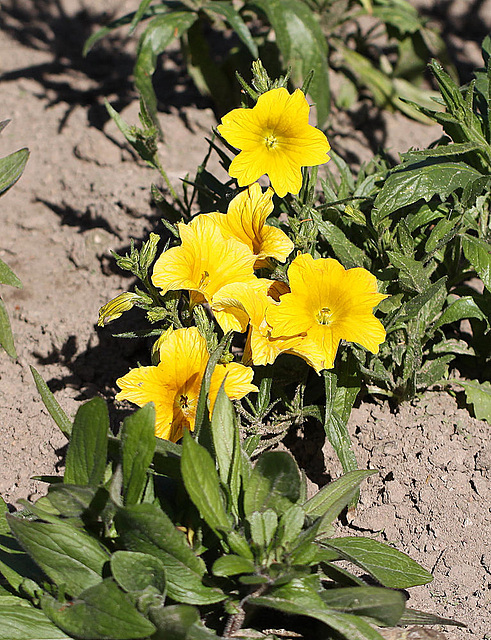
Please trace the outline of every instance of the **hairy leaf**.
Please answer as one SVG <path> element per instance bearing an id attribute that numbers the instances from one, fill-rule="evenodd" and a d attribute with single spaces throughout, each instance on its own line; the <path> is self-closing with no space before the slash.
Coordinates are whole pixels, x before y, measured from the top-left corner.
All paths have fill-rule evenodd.
<path id="1" fill-rule="evenodd" d="M 470 182 L 482 176 L 477 170 L 462 162 L 440 162 L 436 159 L 430 158 L 417 163 L 399 166 L 389 175 L 375 200 L 372 215 L 372 222 L 376 226 L 387 216 L 399 209 L 423 199 L 428 202 L 437 194 L 443 201 L 453 192 L 458 189 L 462 189 Z"/>
<path id="2" fill-rule="evenodd" d="M 109 554 L 97 541 L 84 531 L 62 522 L 56 524 L 37 521 L 31 521 L 8 515 L 7 519 L 14 535 L 36 563 L 46 574 L 50 579 L 58 585 L 64 585 L 67 593 L 76 596 L 85 589 L 99 583 L 102 579 L 103 566 L 109 560 Z"/>
<path id="3" fill-rule="evenodd" d="M 106 464 L 109 424 L 109 417 L 106 403 L 102 398 L 96 397 L 80 407 L 76 414 L 66 457 L 66 465 L 64 477 L 64 482 L 70 484 L 97 485 L 103 481 Z"/>
<path id="4" fill-rule="evenodd" d="M 387 545 L 372 539 L 355 537 L 346 537 L 327 540 L 325 546 L 338 552 L 347 560 L 362 568 L 383 585 L 390 588 L 403 589 L 428 583 L 433 579 L 432 575 L 408 556 Z"/>
<path id="5" fill-rule="evenodd" d="M 73 637 L 89 640 L 135 640 L 152 635 L 155 630 L 155 626 L 141 614 L 137 610 L 129 598 L 116 584 L 112 579 L 108 579 L 95 586 L 85 590 L 72 602 L 60 602 L 47 594 L 41 597 L 41 605 L 44 612 L 55 624 Z"/>

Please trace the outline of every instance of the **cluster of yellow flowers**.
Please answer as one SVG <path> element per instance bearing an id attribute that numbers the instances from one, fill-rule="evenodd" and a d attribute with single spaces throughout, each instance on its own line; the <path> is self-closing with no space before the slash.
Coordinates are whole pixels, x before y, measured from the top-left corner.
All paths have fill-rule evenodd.
<path id="1" fill-rule="evenodd" d="M 221 135 L 240 152 L 231 163 L 229 172 L 245 189 L 231 201 L 226 214 L 216 212 L 198 215 L 188 224 L 178 224 L 181 244 L 164 252 L 155 263 L 151 282 L 164 294 L 172 290 L 189 290 L 191 306 L 207 303 L 223 331 L 248 332 L 242 363 L 219 364 L 213 373 L 209 397 L 211 411 L 221 384 L 225 378 L 225 390 L 230 399 L 239 399 L 258 388 L 252 384 L 253 371 L 248 365 L 270 365 L 280 353 L 293 353 L 305 359 L 317 372 L 332 367 L 340 340 L 356 342 L 375 354 L 386 335 L 382 324 L 373 316 L 373 308 L 387 296 L 377 292 L 376 278 L 363 268 L 346 269 L 335 259 L 314 259 L 310 254 L 297 254 L 288 268 L 289 286 L 282 282 L 257 277 L 253 271 L 266 266 L 270 258 L 284 263 L 295 247 L 283 230 L 265 224 L 274 207 L 273 194 L 299 193 L 302 181 L 301 167 L 318 165 L 328 161 L 329 144 L 323 133 L 308 123 L 309 107 L 304 94 L 298 89 L 291 96 L 285 88 L 277 88 L 262 94 L 253 109 L 235 109 L 225 116 L 218 128 Z M 195 327 L 167 331 L 159 341 L 159 365 L 136 368 L 119 379 L 117 399 L 126 399 L 140 406 L 152 400 L 156 407 L 156 436 L 174 441 L 181 438 L 185 428 L 193 430 L 201 382 L 209 356 L 205 340 Z M 272 185 L 264 192 L 256 180 L 265 173 Z"/>

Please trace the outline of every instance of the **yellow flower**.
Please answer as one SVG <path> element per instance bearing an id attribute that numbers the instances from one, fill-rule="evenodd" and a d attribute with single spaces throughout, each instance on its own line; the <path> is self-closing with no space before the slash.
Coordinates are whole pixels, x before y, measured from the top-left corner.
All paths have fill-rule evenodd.
<path id="1" fill-rule="evenodd" d="M 279 261 L 284 262 L 295 246 L 284 232 L 275 227 L 265 224 L 267 217 L 273 210 L 274 206 L 272 200 L 274 193 L 273 189 L 268 188 L 264 195 L 259 184 L 255 183 L 234 198 L 230 203 L 226 215 L 218 212 L 208 214 L 217 224 L 225 238 L 235 238 L 246 244 L 256 256 L 255 269 L 260 268 L 268 265 L 267 257 L 272 257 Z"/>
<path id="2" fill-rule="evenodd" d="M 103 326 L 117 319 L 126 311 L 130 310 L 134 305 L 135 301 L 140 299 L 139 294 L 128 292 L 123 292 L 115 298 L 111 300 L 101 307 L 99 311 L 98 326 Z"/>
<path id="3" fill-rule="evenodd" d="M 156 261 L 152 277 L 153 284 L 162 289 L 163 294 L 170 290 L 190 290 L 192 304 L 211 302 L 214 294 L 223 286 L 232 282 L 250 282 L 258 280 L 252 271 L 256 257 L 246 245 L 234 238 L 224 238 L 217 224 L 206 215 L 199 215 L 189 224 L 178 224 L 182 242 L 180 246 L 174 247 L 164 252 Z M 225 332 L 234 328 L 229 326 L 226 318 L 217 318 Z"/>
<path id="4" fill-rule="evenodd" d="M 115 397 L 119 400 L 127 399 L 140 407 L 154 401 L 156 410 L 155 436 L 176 442 L 182 437 L 184 429 L 194 430 L 197 404 L 202 380 L 209 357 L 205 341 L 196 327 L 179 329 L 169 334 L 161 344 L 160 361 L 157 366 L 145 366 L 134 369 L 124 376 L 118 379 L 117 383 L 121 390 Z M 257 391 L 257 387 L 251 383 L 253 376 L 253 370 L 236 362 L 224 365 L 217 365 L 212 376 L 209 397 L 211 413 L 220 387 L 225 377 L 225 391 L 230 399 L 239 399 L 252 391 Z"/>
<path id="5" fill-rule="evenodd" d="M 246 364 L 264 365 L 273 363 L 277 356 L 292 349 L 301 347 L 304 337 L 300 336 L 271 338 L 271 329 L 266 320 L 266 313 L 269 308 L 277 304 L 273 298 L 268 293 L 271 287 L 275 288 L 275 282 L 268 280 L 258 280 L 259 286 L 254 287 L 250 285 L 238 283 L 224 286 L 215 296 L 212 307 L 214 311 L 225 311 L 231 314 L 236 314 L 242 321 L 241 331 L 245 331 L 247 326 L 247 320 L 244 324 L 244 318 L 250 321 L 250 327 L 244 351 L 243 360 Z"/>
<path id="6" fill-rule="evenodd" d="M 309 106 L 304 94 L 298 88 L 291 96 L 285 88 L 275 88 L 261 95 L 253 109 L 234 109 L 223 117 L 218 130 L 225 140 L 241 151 L 233 160 L 229 168 L 229 174 L 238 180 L 239 186 L 250 185 L 264 174 L 268 175 L 272 186 L 278 196 L 283 197 L 289 192 L 295 194 L 299 192 L 302 183 L 301 166 L 313 166 L 325 163 L 329 160 L 328 153 L 330 146 L 324 134 L 308 123 L 309 113 Z"/>
<path id="7" fill-rule="evenodd" d="M 304 334 L 305 338 L 299 349 L 294 347 L 291 351 L 305 358 L 317 371 L 332 367 L 340 340 L 344 340 L 357 343 L 374 353 L 378 353 L 380 343 L 385 340 L 385 330 L 381 323 L 373 314 L 373 308 L 387 296 L 377 292 L 376 278 L 366 270 L 362 268 L 345 269 L 337 260 L 328 258 L 314 260 L 310 254 L 301 254 L 293 261 L 288 270 L 291 292 L 282 296 L 278 305 L 268 308 L 266 314 L 267 322 L 272 326 L 271 337 L 280 337 Z"/>

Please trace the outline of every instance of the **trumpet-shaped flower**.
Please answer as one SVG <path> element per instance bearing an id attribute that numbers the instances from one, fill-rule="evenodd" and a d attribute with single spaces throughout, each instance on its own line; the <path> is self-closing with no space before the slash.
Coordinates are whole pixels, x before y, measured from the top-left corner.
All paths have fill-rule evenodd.
<path id="1" fill-rule="evenodd" d="M 299 349 L 294 348 L 293 352 L 308 360 L 317 371 L 332 367 L 340 340 L 358 343 L 373 353 L 378 353 L 380 343 L 385 340 L 385 330 L 381 323 L 373 314 L 373 308 L 387 296 L 377 292 L 376 278 L 363 268 L 346 269 L 335 259 L 314 259 L 308 254 L 300 254 L 291 264 L 288 272 L 291 292 L 282 296 L 278 305 L 269 307 L 266 312 L 266 320 L 272 328 L 270 335 L 274 338 L 304 334 L 305 338 Z"/>
<path id="2" fill-rule="evenodd" d="M 304 339 L 303 335 L 273 338 L 271 336 L 271 328 L 266 320 L 266 313 L 269 308 L 277 304 L 268 292 L 275 283 L 269 280 L 259 280 L 260 285 L 256 287 L 241 283 L 225 286 L 214 297 L 212 308 L 221 311 L 226 311 L 231 314 L 237 313 L 237 317 L 242 319 L 246 317 L 250 323 L 249 331 L 244 351 L 243 360 L 246 364 L 265 365 L 273 363 L 278 355 L 296 348 L 301 350 Z M 242 331 L 246 330 L 247 322 L 242 324 Z"/>
<path id="3" fill-rule="evenodd" d="M 240 151 L 229 166 L 229 174 L 238 180 L 239 187 L 249 185 L 258 180 L 260 176 L 267 174 L 273 188 L 279 197 L 283 197 L 289 192 L 295 194 L 299 192 L 302 183 L 301 166 L 314 166 L 325 163 L 330 159 L 327 153 L 331 147 L 322 132 L 309 124 L 309 106 L 305 96 L 299 88 L 292 95 L 284 88 L 275 88 L 259 96 L 257 103 L 252 109 L 238 108 L 225 115 L 217 129 L 224 139 Z"/>
<path id="4" fill-rule="evenodd" d="M 253 267 L 256 257 L 245 244 L 234 238 L 224 238 L 217 224 L 206 215 L 199 215 L 189 224 L 178 224 L 182 245 L 166 250 L 156 261 L 152 277 L 153 284 L 162 289 L 163 294 L 171 290 L 188 290 L 192 292 L 191 297 L 194 305 L 206 301 L 211 303 L 213 296 L 221 287 L 234 282 L 253 282 L 257 280 L 253 272 Z M 236 327 L 228 326 L 227 318 L 217 318 L 225 332 Z"/>
<path id="5" fill-rule="evenodd" d="M 196 327 L 179 329 L 169 334 L 161 344 L 160 361 L 157 366 L 137 367 L 116 381 L 121 390 L 115 397 L 119 400 L 127 399 L 140 407 L 153 401 L 156 409 L 156 421 L 155 432 L 157 437 L 177 442 L 182 436 L 185 429 L 194 430 L 197 404 L 202 380 L 209 357 L 205 341 Z M 230 399 L 239 399 L 252 391 L 257 391 L 257 387 L 251 383 L 253 376 L 253 370 L 238 363 L 230 363 L 225 365 L 217 365 L 212 375 L 209 396 L 211 413 L 221 384 L 226 376 L 224 390 Z"/>
<path id="6" fill-rule="evenodd" d="M 234 198 L 230 203 L 226 215 L 218 212 L 208 214 L 217 224 L 225 238 L 235 238 L 246 244 L 256 256 L 255 269 L 267 266 L 268 262 L 267 258 L 272 257 L 283 263 L 294 248 L 293 243 L 284 232 L 275 227 L 265 224 L 268 216 L 273 210 L 274 206 L 272 200 L 275 191 L 269 187 L 264 194 L 258 183 L 254 183 Z"/>

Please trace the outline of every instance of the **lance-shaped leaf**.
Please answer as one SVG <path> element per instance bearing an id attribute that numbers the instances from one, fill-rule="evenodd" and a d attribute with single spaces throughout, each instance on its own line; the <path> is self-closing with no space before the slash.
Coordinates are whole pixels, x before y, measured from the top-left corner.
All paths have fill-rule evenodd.
<path id="1" fill-rule="evenodd" d="M 6 516 L 13 533 L 22 546 L 36 563 L 52 581 L 58 585 L 63 585 L 68 594 L 75 596 L 85 589 L 99 583 L 102 579 L 103 567 L 109 558 L 109 554 L 97 541 L 84 531 L 62 522 L 56 524 L 37 521 L 31 521 L 13 516 Z"/>
<path id="2" fill-rule="evenodd" d="M 175 11 L 155 17 L 143 33 L 140 39 L 137 54 L 137 59 L 134 70 L 135 84 L 143 99 L 150 115 L 158 127 L 157 112 L 157 102 L 152 83 L 152 77 L 155 70 L 158 55 L 164 51 L 174 39 L 182 36 L 197 19 L 198 14 L 190 11 Z"/>
<path id="3" fill-rule="evenodd" d="M 148 467 L 152 461 L 156 445 L 155 430 L 155 408 L 153 403 L 149 403 L 124 420 L 121 435 L 122 466 L 123 476 L 123 495 L 125 504 L 129 505 L 138 503 L 145 487 Z"/>
<path id="4" fill-rule="evenodd" d="M 442 162 L 437 159 L 429 158 L 420 162 L 399 166 L 389 175 L 375 200 L 372 221 L 375 226 L 394 211 L 423 199 L 427 202 L 437 194 L 444 201 L 450 194 L 458 189 L 464 189 L 467 184 L 479 178 L 482 174 L 475 169 L 462 162 Z"/>
<path id="5" fill-rule="evenodd" d="M 348 640 L 382 640 L 382 636 L 363 619 L 355 615 L 340 613 L 327 607 L 315 588 L 304 579 L 293 579 L 289 584 L 274 589 L 266 596 L 253 597 L 249 598 L 249 604 L 271 608 L 289 614 L 307 616 L 319 620 L 339 633 Z"/>
<path id="6" fill-rule="evenodd" d="M 13 153 L 4 158 L 0 158 L 0 194 L 8 190 L 21 176 L 29 156 L 29 152 L 28 149 L 24 148 Z"/>
<path id="7" fill-rule="evenodd" d="M 17 354 L 14 343 L 14 341 L 9 318 L 6 307 L 2 299 L 0 297 L 0 346 L 4 348 L 8 355 L 12 358 L 16 358 Z"/>
<path id="8" fill-rule="evenodd" d="M 225 509 L 221 493 L 219 479 L 213 459 L 208 451 L 194 440 L 187 430 L 184 434 L 181 461 L 181 468 L 184 484 L 191 499 L 210 528 L 218 535 L 231 530 L 231 524 Z"/>
<path id="9" fill-rule="evenodd" d="M 40 610 L 29 605 L 28 601 L 19 599 L 19 604 L 4 604 L 5 598 L 0 598 L 0 640 L 30 640 L 35 638 L 37 640 L 69 640 L 69 636 L 52 623 L 46 615 Z"/>
<path id="10" fill-rule="evenodd" d="M 141 614 L 137 610 L 129 598 L 116 584 L 112 579 L 107 579 L 99 584 L 84 591 L 73 602 L 60 602 L 47 594 L 41 597 L 41 605 L 44 612 L 54 623 L 72 637 L 88 640 L 136 640 L 150 636 L 155 632 L 155 626 Z"/>
<path id="11" fill-rule="evenodd" d="M 399 591 L 386 589 L 378 587 L 348 587 L 348 588 L 324 590 L 321 594 L 324 603 L 331 609 L 343 612 L 371 618 L 377 623 L 386 626 L 393 626 L 397 625 L 405 609 L 406 597 Z"/>
<path id="12" fill-rule="evenodd" d="M 372 475 L 379 472 L 376 470 L 354 470 L 347 473 L 324 487 L 305 503 L 304 508 L 307 515 L 311 515 L 323 517 L 326 522 L 332 522 L 339 514 L 351 501 L 355 496 L 362 481 Z"/>
<path id="13" fill-rule="evenodd" d="M 103 481 L 107 458 L 107 453 L 109 422 L 108 408 L 103 398 L 95 397 L 80 407 L 76 414 L 66 458 L 66 465 L 64 477 L 64 482 L 70 484 L 97 485 Z"/>
<path id="14" fill-rule="evenodd" d="M 464 235 L 462 238 L 462 246 L 465 256 L 474 268 L 488 290 L 491 291 L 491 247 L 487 241 L 468 235 Z"/>
<path id="15" fill-rule="evenodd" d="M 159 558 L 151 555 L 138 552 L 128 551 L 116 551 L 111 557 L 110 565 L 112 574 L 119 586 L 127 592 L 140 592 L 150 587 L 159 593 L 165 594 L 165 566 Z"/>
<path id="16" fill-rule="evenodd" d="M 279 516 L 300 499 L 300 477 L 297 465 L 291 455 L 285 452 L 271 451 L 262 454 L 258 460 L 249 479 L 244 498 L 244 511 L 247 516 L 255 511 L 262 512 L 272 508 Z"/>
<path id="17" fill-rule="evenodd" d="M 314 75 L 310 85 L 309 92 L 316 104 L 318 126 L 323 126 L 329 114 L 330 108 L 329 76 L 327 60 L 327 43 L 318 21 L 309 7 L 300 0 L 254 0 L 253 4 L 261 9 L 266 15 L 275 32 L 276 42 L 283 58 L 285 64 L 293 67 L 293 80 L 299 85 L 313 69 Z"/>
<path id="18" fill-rule="evenodd" d="M 31 366 L 30 369 L 32 374 L 38 391 L 48 412 L 62 432 L 66 437 L 70 436 L 72 429 L 72 424 L 44 380 L 35 368 Z"/>
<path id="19" fill-rule="evenodd" d="M 118 509 L 115 518 L 115 525 L 123 545 L 128 550 L 149 554 L 160 559 L 165 568 L 168 595 L 177 601 L 192 604 L 208 604 L 220 601 L 225 597 L 220 590 L 202 585 L 202 578 L 205 572 L 204 562 L 191 549 L 184 534 L 176 528 L 170 519 L 162 510 L 151 504 L 141 504 Z"/>
<path id="20" fill-rule="evenodd" d="M 18 277 L 14 273 L 8 266 L 7 264 L 0 259 L 0 284 L 5 284 L 19 288 L 22 288 L 22 284 Z"/>
<path id="21" fill-rule="evenodd" d="M 397 589 L 402 589 L 424 584 L 434 580 L 432 575 L 407 555 L 387 545 L 372 539 L 357 537 L 346 537 L 327 540 L 324 545 L 335 550 L 345 559 L 362 568 L 384 586 Z"/>

